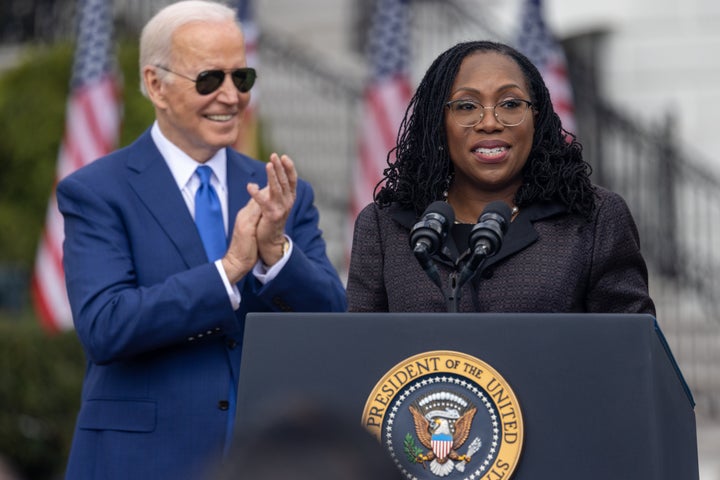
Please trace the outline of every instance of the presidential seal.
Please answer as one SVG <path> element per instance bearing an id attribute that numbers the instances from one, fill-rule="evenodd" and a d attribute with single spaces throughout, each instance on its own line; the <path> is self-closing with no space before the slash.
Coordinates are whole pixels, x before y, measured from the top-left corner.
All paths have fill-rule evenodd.
<path id="1" fill-rule="evenodd" d="M 363 412 L 362 423 L 387 449 L 395 463 L 409 480 L 430 479 L 497 480 L 510 478 L 518 463 L 523 441 L 523 419 L 518 402 L 508 383 L 489 365 L 474 357 L 455 351 L 432 351 L 413 356 L 397 364 L 379 381 L 369 396 Z"/>

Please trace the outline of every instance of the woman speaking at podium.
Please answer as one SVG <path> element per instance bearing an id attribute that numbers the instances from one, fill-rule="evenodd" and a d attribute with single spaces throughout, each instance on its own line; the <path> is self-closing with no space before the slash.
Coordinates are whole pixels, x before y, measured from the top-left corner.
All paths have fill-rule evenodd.
<path id="1" fill-rule="evenodd" d="M 525 56 L 507 45 L 484 41 L 457 44 L 440 55 L 428 69 L 413 97 L 400 130 L 396 147 L 388 155 L 389 166 L 375 192 L 374 202 L 365 207 L 356 219 L 347 287 L 349 311 L 447 312 L 449 295 L 457 312 L 547 312 L 656 313 L 648 291 L 648 276 L 636 226 L 625 201 L 617 194 L 590 183 L 590 165 L 582 159 L 582 146 L 562 126 L 540 73 Z M 497 251 L 487 256 L 477 252 L 476 236 L 487 205 L 501 200 L 510 212 L 499 223 Z M 433 214 L 428 207 L 440 201 L 448 205 Z M 428 219 L 443 228 L 423 228 L 423 221 Z M 422 239 L 428 231 L 438 238 Z"/>

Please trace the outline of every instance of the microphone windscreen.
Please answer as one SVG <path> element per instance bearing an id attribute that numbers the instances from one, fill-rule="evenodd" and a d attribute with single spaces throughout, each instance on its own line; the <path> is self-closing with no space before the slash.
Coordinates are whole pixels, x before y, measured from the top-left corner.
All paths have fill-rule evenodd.
<path id="1" fill-rule="evenodd" d="M 511 220 L 512 214 L 511 209 L 506 202 L 502 201 L 493 201 L 487 205 L 478 219 L 478 223 L 483 221 L 483 217 L 487 214 L 495 214 L 501 216 L 504 220 L 505 225 L 509 224 Z"/>
<path id="2" fill-rule="evenodd" d="M 428 206 L 425 210 L 422 216 L 423 218 L 427 215 L 431 213 L 435 213 L 440 215 L 447 219 L 447 224 L 452 225 L 455 220 L 455 215 L 451 205 L 444 201 L 435 201 Z"/>

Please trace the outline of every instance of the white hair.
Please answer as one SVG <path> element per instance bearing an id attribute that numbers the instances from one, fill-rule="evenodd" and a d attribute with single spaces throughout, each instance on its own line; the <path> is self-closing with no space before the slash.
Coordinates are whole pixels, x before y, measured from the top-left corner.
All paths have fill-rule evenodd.
<path id="1" fill-rule="evenodd" d="M 144 83 L 142 71 L 145 66 L 165 65 L 169 63 L 172 51 L 172 37 L 177 29 L 189 23 L 196 22 L 223 23 L 229 21 L 234 21 L 240 30 L 241 26 L 235 10 L 225 5 L 213 1 L 201 0 L 184 0 L 166 6 L 153 16 L 143 28 L 140 38 L 139 64 L 140 70 L 140 90 L 147 98 L 147 91 Z M 159 75 L 164 77 L 166 72 L 160 70 Z"/>

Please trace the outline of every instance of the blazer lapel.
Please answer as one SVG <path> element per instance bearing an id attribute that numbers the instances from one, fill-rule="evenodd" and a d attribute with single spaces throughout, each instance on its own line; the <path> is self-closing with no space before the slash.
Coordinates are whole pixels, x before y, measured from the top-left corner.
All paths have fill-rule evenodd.
<path id="1" fill-rule="evenodd" d="M 531 206 L 521 210 L 518 216 L 511 222 L 505 235 L 499 252 L 493 256 L 489 258 L 480 266 L 482 270 L 520 251 L 536 241 L 539 236 L 532 223 L 543 218 L 544 219 L 565 212 L 566 208 L 562 204 L 555 202 L 548 202 L 529 205 Z"/>
<path id="2" fill-rule="evenodd" d="M 502 260 L 523 249 L 537 240 L 538 236 L 537 232 L 534 228 L 530 219 L 526 216 L 522 217 L 518 216 L 515 220 L 510 223 L 508 230 L 503 237 L 503 241 L 500 250 L 494 255 L 486 259 L 480 267 L 484 269 Z"/>
<path id="3" fill-rule="evenodd" d="M 174 179 L 165 161 L 156 147 L 148 129 L 130 149 L 127 165 L 130 171 L 128 176 L 130 184 L 137 194 L 141 201 L 145 204 L 167 235 L 170 242 L 174 245 L 189 267 L 208 262 L 207 257 L 196 227 Z"/>
<path id="4" fill-rule="evenodd" d="M 500 251 L 487 259 L 480 267 L 484 269 L 514 254 L 535 242 L 538 238 L 538 234 L 533 225 L 534 221 L 552 216 L 565 211 L 564 207 L 560 204 L 555 202 L 534 204 L 522 210 L 516 218 L 510 225 L 504 237 Z M 464 252 L 459 252 L 454 242 L 452 235 L 448 235 L 443 246 L 438 254 L 433 255 L 434 260 L 453 266 Z M 410 230 L 418 219 L 414 212 L 392 207 L 391 216 L 397 222 Z"/>

